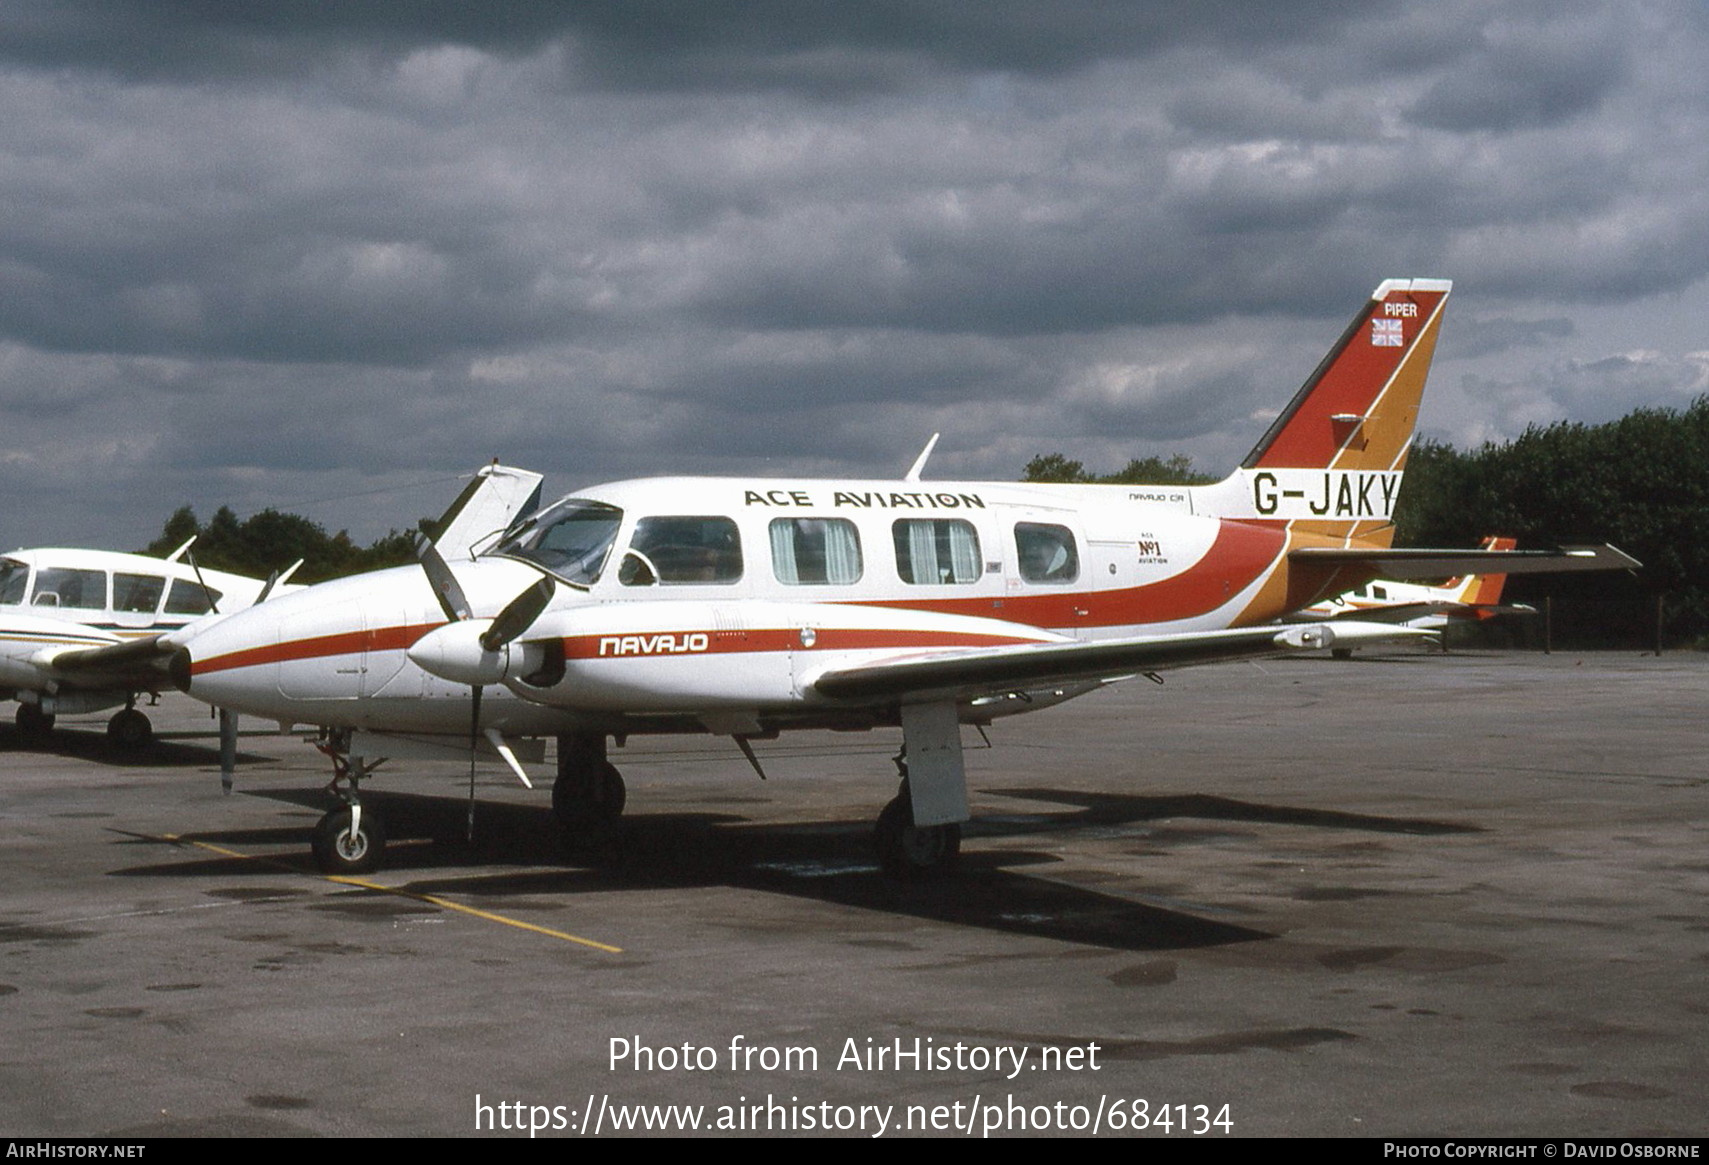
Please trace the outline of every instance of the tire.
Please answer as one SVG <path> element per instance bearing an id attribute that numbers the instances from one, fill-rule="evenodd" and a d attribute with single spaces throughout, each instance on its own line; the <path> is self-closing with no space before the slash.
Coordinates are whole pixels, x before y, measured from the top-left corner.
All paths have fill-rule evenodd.
<path id="1" fill-rule="evenodd" d="M 366 873 L 379 867 L 385 846 L 385 837 L 378 816 L 371 811 L 362 812 L 360 828 L 353 839 L 350 835 L 352 810 L 347 806 L 329 811 L 316 826 L 311 847 L 316 864 L 323 873 L 338 875 L 352 875 Z"/>
<path id="2" fill-rule="evenodd" d="M 958 861 L 961 836 L 960 826 L 955 824 L 920 827 L 913 823 L 911 802 L 900 796 L 888 803 L 878 817 L 875 829 L 875 841 L 882 870 L 891 877 L 906 881 L 922 881 L 944 876 L 953 870 Z"/>
<path id="3" fill-rule="evenodd" d="M 119 711 L 108 722 L 107 730 L 109 741 L 118 747 L 128 750 L 138 749 L 148 744 L 153 739 L 152 726 L 148 717 L 140 711 L 133 708 Z"/>
<path id="4" fill-rule="evenodd" d="M 15 723 L 20 737 L 29 742 L 40 742 L 51 732 L 56 718 L 50 714 L 43 713 L 37 704 L 20 703 L 16 712 Z"/>
<path id="5" fill-rule="evenodd" d="M 609 829 L 620 818 L 626 803 L 626 787 L 617 769 L 608 762 L 600 761 L 577 772 L 560 775 L 554 783 L 552 793 L 553 812 L 560 826 L 568 833 Z"/>

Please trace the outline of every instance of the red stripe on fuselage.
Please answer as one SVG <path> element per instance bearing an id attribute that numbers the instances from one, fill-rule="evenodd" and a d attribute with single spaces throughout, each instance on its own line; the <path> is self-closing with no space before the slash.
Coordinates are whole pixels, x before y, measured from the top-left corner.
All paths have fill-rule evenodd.
<path id="1" fill-rule="evenodd" d="M 1177 621 L 1205 615 L 1221 607 L 1263 575 L 1279 559 L 1287 540 L 1285 523 L 1263 524 L 1222 520 L 1212 546 L 1200 560 L 1177 575 L 1142 586 L 1105 590 L 1062 589 L 1044 593 L 1009 592 L 999 600 L 991 598 L 868 601 L 864 605 L 994 617 L 1038 627 L 1130 626 Z M 1260 621 L 1285 613 L 1280 610 L 1268 613 L 1254 612 L 1248 621 Z"/>
<path id="2" fill-rule="evenodd" d="M 427 633 L 444 624 L 432 623 L 347 632 L 262 646 L 201 660 L 192 660 L 191 675 L 203 675 L 226 670 L 300 660 L 388 650 L 405 650 Z"/>
<path id="3" fill-rule="evenodd" d="M 812 647 L 802 644 L 800 628 L 637 631 L 575 636 L 562 639 L 566 659 L 627 658 L 697 654 L 759 653 L 805 650 L 820 651 L 930 649 L 1010 646 L 1052 641 L 1019 636 L 947 631 L 906 631 L 887 629 L 815 628 Z M 601 652 L 601 644 L 626 640 L 655 645 L 652 650 L 615 648 Z M 688 647 L 689 639 L 704 636 L 705 647 Z"/>

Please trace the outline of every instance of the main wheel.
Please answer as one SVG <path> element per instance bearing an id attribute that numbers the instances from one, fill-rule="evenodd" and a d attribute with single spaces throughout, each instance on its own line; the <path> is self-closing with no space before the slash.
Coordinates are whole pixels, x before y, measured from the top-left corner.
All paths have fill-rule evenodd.
<path id="1" fill-rule="evenodd" d="M 128 708 L 115 713 L 108 723 L 107 730 L 109 740 L 119 747 L 126 749 L 137 749 L 149 743 L 152 738 L 152 725 L 147 715 L 134 708 Z"/>
<path id="2" fill-rule="evenodd" d="M 886 874 L 899 879 L 914 881 L 940 877 L 952 870 L 958 859 L 961 834 L 959 825 L 918 826 L 914 824 L 911 803 L 906 797 L 899 796 L 888 803 L 878 817 L 875 829 L 875 839 L 881 867 Z"/>
<path id="3" fill-rule="evenodd" d="M 38 741 L 46 737 L 55 724 L 55 717 L 42 711 L 39 705 L 27 703 L 20 703 L 15 716 L 15 723 L 19 735 L 28 741 Z"/>
<path id="4" fill-rule="evenodd" d="M 362 813 L 358 830 L 352 835 L 350 828 L 353 814 L 349 806 L 344 806 L 328 812 L 316 826 L 312 841 L 312 851 L 317 865 L 324 873 L 347 875 L 366 873 L 379 867 L 385 844 L 384 832 L 377 815 L 368 809 Z"/>
<path id="5" fill-rule="evenodd" d="M 626 802 L 626 788 L 618 770 L 607 761 L 597 761 L 576 770 L 560 775 L 553 785 L 552 800 L 554 815 L 567 836 L 573 838 L 608 830 L 620 818 Z"/>

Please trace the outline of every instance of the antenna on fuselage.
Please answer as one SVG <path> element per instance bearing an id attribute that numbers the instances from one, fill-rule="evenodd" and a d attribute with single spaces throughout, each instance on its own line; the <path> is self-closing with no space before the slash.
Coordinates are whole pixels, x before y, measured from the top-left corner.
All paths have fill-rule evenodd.
<path id="1" fill-rule="evenodd" d="M 903 478 L 904 482 L 916 482 L 920 481 L 923 470 L 941 434 L 935 432 L 928 441 L 920 454 Z"/>

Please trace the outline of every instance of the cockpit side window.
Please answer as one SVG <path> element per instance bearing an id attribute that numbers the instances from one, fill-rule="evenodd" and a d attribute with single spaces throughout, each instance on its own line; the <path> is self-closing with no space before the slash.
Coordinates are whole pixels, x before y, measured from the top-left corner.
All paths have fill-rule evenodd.
<path id="1" fill-rule="evenodd" d="M 0 604 L 19 605 L 24 602 L 29 575 L 29 569 L 26 563 L 16 560 L 0 560 Z"/>
<path id="2" fill-rule="evenodd" d="M 209 613 L 223 595 L 216 590 L 211 591 L 192 581 L 174 579 L 171 585 L 164 610 L 166 614 L 197 616 Z"/>
<path id="3" fill-rule="evenodd" d="M 619 581 L 628 586 L 695 584 L 733 584 L 742 578 L 743 563 L 739 532 L 733 519 L 721 516 L 658 516 L 639 519 L 619 572 Z"/>
<path id="4" fill-rule="evenodd" d="M 552 506 L 503 541 L 493 553 L 527 561 L 574 585 L 585 587 L 592 585 L 599 577 L 616 537 L 622 518 L 622 510 L 602 503 L 571 499 Z"/>
<path id="5" fill-rule="evenodd" d="M 1073 533 L 1066 527 L 1054 524 L 1018 522 L 1015 527 L 1015 537 L 1021 576 L 1025 581 L 1043 583 L 1068 583 L 1078 578 L 1078 559 Z"/>
<path id="6" fill-rule="evenodd" d="M 32 604 L 36 606 L 96 610 L 105 610 L 107 603 L 107 577 L 105 571 L 47 567 L 37 570 Z"/>
<path id="7" fill-rule="evenodd" d="M 167 581 L 161 576 L 132 574 L 120 572 L 114 574 L 114 594 L 113 609 L 118 612 L 153 614 L 159 605 Z"/>

